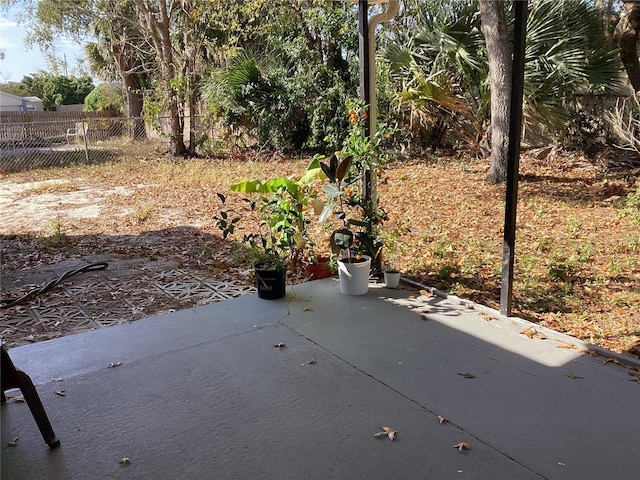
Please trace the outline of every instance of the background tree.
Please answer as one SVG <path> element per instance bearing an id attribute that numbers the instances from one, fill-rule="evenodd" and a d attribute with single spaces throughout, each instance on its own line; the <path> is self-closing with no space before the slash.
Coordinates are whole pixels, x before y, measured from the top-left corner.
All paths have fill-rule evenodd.
<path id="1" fill-rule="evenodd" d="M 506 178 L 510 112 L 512 68 L 512 49 L 507 26 L 504 1 L 500 0 L 479 0 L 479 4 L 481 19 L 481 29 L 486 42 L 491 90 L 491 165 L 486 180 L 493 182 L 504 182 Z"/>
<path id="2" fill-rule="evenodd" d="M 577 96 L 602 91 L 614 91 L 621 87 L 620 64 L 614 45 L 608 40 L 601 12 L 592 4 L 579 0 L 566 0 L 562 2 L 554 2 L 550 0 L 539 0 L 534 3 L 528 19 L 525 76 L 524 114 L 527 121 L 545 124 L 558 128 L 562 127 L 567 119 L 567 108 L 573 106 Z M 505 14 L 505 2 L 499 1 L 479 0 L 480 9 L 489 62 L 491 93 L 491 164 L 487 180 L 502 183 L 506 178 L 511 75 L 511 43 L 507 20 L 511 17 Z"/>
<path id="3" fill-rule="evenodd" d="M 325 0 L 296 0 L 292 2 L 273 3 L 270 15 L 274 20 L 266 30 L 264 24 L 255 36 L 237 35 L 234 47 L 225 51 L 226 64 L 212 70 L 205 86 L 205 97 L 210 114 L 223 120 L 229 131 L 245 129 L 256 139 L 261 147 L 285 150 L 307 148 L 324 150 L 339 147 L 346 129 L 345 101 L 348 95 L 357 96 L 357 31 L 353 8 Z M 251 24 L 251 17 L 243 20 L 242 11 L 238 11 L 237 22 Z"/>
<path id="4" fill-rule="evenodd" d="M 142 110 L 142 87 L 150 58 L 144 47 L 146 43 L 140 34 L 130 0 L 82 0 L 73 2 L 53 0 L 0 0 L 5 4 L 20 4 L 23 9 L 22 21 L 27 29 L 27 42 L 39 45 L 40 49 L 46 52 L 54 51 L 56 43 L 62 38 L 69 38 L 78 42 L 91 38 L 85 49 L 92 71 L 105 81 L 112 81 L 117 78 L 121 80 L 125 105 L 125 114 L 130 118 L 140 117 Z M 136 135 L 140 136 L 144 129 L 135 129 Z"/>
<path id="5" fill-rule="evenodd" d="M 95 5 L 95 13 L 91 27 L 92 36 L 95 40 L 85 45 L 85 52 L 92 70 L 98 74 L 103 80 L 109 81 L 120 80 L 124 102 L 124 112 L 127 117 L 133 119 L 141 117 L 143 105 L 143 87 L 149 83 L 148 72 L 154 70 L 153 59 L 136 23 L 132 2 L 128 0 L 99 0 Z M 131 133 L 133 138 L 139 138 L 144 137 L 144 129 L 134 128 Z"/>
<path id="6" fill-rule="evenodd" d="M 392 104 L 400 121 L 409 125 L 402 131 L 411 135 L 405 140 L 414 146 L 438 148 L 449 133 L 455 131 L 455 135 L 449 135 L 450 142 L 471 144 L 477 143 L 479 131 L 489 107 L 485 45 L 480 30 L 480 25 L 476 1 L 464 1 L 438 0 L 426 5 L 419 1 L 407 2 L 399 21 L 389 27 L 388 41 L 383 49 L 385 59 L 388 64 L 396 91 L 391 97 Z"/>
<path id="7" fill-rule="evenodd" d="M 124 104 L 121 89 L 113 85 L 103 83 L 92 90 L 85 99 L 85 104 L 84 111 L 89 112 L 115 112 L 122 113 Z"/>
<path id="8" fill-rule="evenodd" d="M 94 88 L 91 78 L 87 76 L 75 77 L 70 77 L 59 75 L 52 75 L 42 71 L 34 75 L 24 77 L 18 84 L 13 87 L 13 93 L 20 96 L 35 96 L 41 99 L 45 110 L 54 110 L 61 105 L 83 104 L 85 98 Z"/>
<path id="9" fill-rule="evenodd" d="M 640 63 L 639 59 L 640 53 L 640 0 L 624 1 L 624 14 L 617 26 L 615 36 L 619 43 L 621 59 L 627 73 L 630 82 L 635 92 L 640 92 Z"/>

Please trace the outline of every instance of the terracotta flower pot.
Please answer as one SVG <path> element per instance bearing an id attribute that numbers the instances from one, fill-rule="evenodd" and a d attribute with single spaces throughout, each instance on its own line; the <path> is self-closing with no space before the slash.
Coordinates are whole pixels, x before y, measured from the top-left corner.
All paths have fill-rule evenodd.
<path id="1" fill-rule="evenodd" d="M 331 270 L 328 265 L 329 258 L 324 257 L 319 257 L 316 263 L 305 263 L 305 277 L 309 280 L 313 280 L 330 277 L 332 274 Z"/>

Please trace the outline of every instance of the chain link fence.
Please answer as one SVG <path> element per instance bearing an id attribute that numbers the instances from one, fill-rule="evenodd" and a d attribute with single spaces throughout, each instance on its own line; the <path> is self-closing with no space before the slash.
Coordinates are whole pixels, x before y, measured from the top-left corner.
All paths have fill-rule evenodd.
<path id="1" fill-rule="evenodd" d="M 118 153 L 126 139 L 144 139 L 146 135 L 144 119 L 138 118 L 129 119 L 122 117 L 97 116 L 82 114 L 58 116 L 46 115 L 52 112 L 30 112 L 20 115 L 21 112 L 3 112 L 0 116 L 0 172 L 10 173 L 28 169 L 58 166 L 66 166 L 79 163 L 95 163 L 108 160 Z"/>

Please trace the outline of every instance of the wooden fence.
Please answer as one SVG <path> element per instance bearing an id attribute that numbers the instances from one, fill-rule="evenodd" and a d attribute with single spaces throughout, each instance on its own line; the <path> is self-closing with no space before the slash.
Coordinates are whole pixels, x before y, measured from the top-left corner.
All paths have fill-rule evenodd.
<path id="1" fill-rule="evenodd" d="M 29 123 L 65 121 L 78 121 L 86 119 L 105 118 L 111 118 L 120 116 L 120 114 L 113 112 L 68 112 L 46 111 L 29 111 L 25 112 L 11 111 L 0 111 L 0 123 L 20 124 Z"/>

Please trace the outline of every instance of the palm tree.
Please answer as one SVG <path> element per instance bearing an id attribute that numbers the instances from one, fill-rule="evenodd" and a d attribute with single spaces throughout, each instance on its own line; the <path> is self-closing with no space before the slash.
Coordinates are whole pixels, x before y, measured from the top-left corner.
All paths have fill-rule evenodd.
<path id="1" fill-rule="evenodd" d="M 431 119 L 475 122 L 475 126 L 467 131 L 479 128 L 488 117 L 488 65 L 487 52 L 480 34 L 480 21 L 475 0 L 440 0 L 436 2 L 416 2 L 411 17 L 412 32 L 394 33 L 385 55 L 399 84 L 398 103 Z M 578 94 L 619 89 L 623 81 L 621 66 L 616 48 L 607 37 L 602 15 L 593 4 L 584 0 L 539 0 L 534 2 L 528 20 L 523 113 L 527 124 L 541 124 L 553 128 L 562 128 Z M 438 84 L 440 89 L 421 87 L 421 97 L 410 89 L 423 78 Z M 463 98 L 472 109 L 473 115 L 442 116 L 442 109 L 460 114 L 465 112 L 455 107 L 460 106 Z M 512 15 L 508 11 L 506 15 L 510 36 L 513 29 Z M 498 175 L 495 181 L 504 181 L 504 176 Z M 434 123 L 425 122 L 425 126 L 433 127 Z M 420 81 L 426 86 L 430 86 L 429 82 Z M 458 102 L 453 101 L 452 95 L 458 98 Z M 430 94 L 435 91 L 440 97 Z"/>

